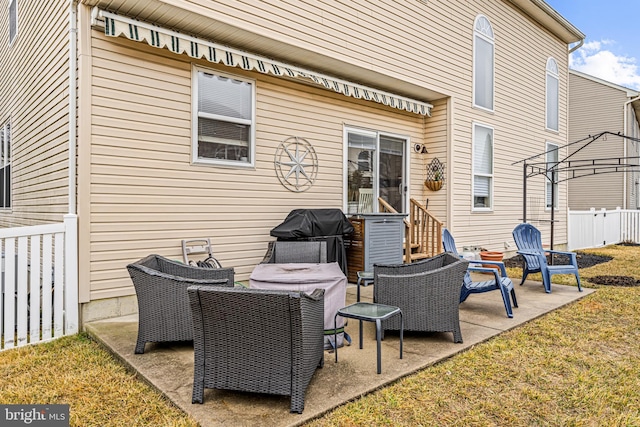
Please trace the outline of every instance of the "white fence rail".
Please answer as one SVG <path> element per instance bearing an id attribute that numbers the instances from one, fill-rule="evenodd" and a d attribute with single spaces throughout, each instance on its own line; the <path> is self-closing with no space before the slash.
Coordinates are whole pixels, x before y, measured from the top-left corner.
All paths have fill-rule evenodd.
<path id="1" fill-rule="evenodd" d="M 66 335 L 78 333 L 77 239 L 77 215 L 65 215 L 64 223 L 14 228 L 0 229 L 0 241 L 2 257 L 0 278 L 2 290 L 0 297 L 0 328 L 1 336 L 0 351 L 29 344 L 48 341 Z"/>
<path id="2" fill-rule="evenodd" d="M 593 208 L 587 211 L 568 211 L 568 242 L 569 250 L 573 250 L 597 247 L 628 241 L 636 243 L 640 243 L 640 210 L 625 210 L 618 208 L 608 211 L 604 208 L 599 210 Z"/>

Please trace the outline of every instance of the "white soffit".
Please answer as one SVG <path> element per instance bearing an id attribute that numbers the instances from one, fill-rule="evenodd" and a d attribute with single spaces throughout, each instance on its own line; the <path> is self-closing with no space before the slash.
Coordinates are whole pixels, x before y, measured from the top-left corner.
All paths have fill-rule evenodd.
<path id="1" fill-rule="evenodd" d="M 92 14 L 92 26 L 104 29 L 105 35 L 112 37 L 118 37 L 123 36 L 131 40 L 140 42 L 145 41 L 151 46 L 158 48 L 165 48 L 177 54 L 186 54 L 192 58 L 199 59 L 203 58 L 214 63 L 220 63 L 230 67 L 239 67 L 246 70 L 253 70 L 263 73 L 281 77 L 297 78 L 311 81 L 328 89 L 353 98 L 376 102 L 395 108 L 422 115 L 431 116 L 431 104 L 390 93 L 273 60 L 268 58 L 207 41 L 112 13 L 94 8 Z"/>

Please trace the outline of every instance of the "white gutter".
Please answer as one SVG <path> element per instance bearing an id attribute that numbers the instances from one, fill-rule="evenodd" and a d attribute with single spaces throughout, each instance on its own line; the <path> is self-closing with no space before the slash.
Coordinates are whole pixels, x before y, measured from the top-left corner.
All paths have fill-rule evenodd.
<path id="1" fill-rule="evenodd" d="M 628 106 L 633 102 L 640 99 L 640 96 L 634 98 L 630 98 L 624 103 L 623 110 L 623 133 L 626 137 L 627 134 L 628 120 Z M 623 175 L 624 184 L 623 187 L 623 209 L 627 209 L 627 189 L 628 183 L 627 168 L 624 168 Z M 623 138 L 623 155 L 626 160 L 628 150 L 627 149 L 627 138 Z M 636 205 L 637 207 L 637 200 Z M 638 195 L 635 196 L 638 197 Z"/>
<path id="2" fill-rule="evenodd" d="M 77 16 L 75 0 L 69 0 L 69 154 L 68 167 L 69 171 L 68 190 L 68 214 L 75 215 L 76 211 L 76 158 L 77 120 L 76 116 L 77 110 L 77 31 Z"/>

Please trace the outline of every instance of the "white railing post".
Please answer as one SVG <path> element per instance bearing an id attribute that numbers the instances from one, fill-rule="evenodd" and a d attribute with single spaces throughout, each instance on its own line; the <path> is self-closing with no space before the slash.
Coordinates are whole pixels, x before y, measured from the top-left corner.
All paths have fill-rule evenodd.
<path id="1" fill-rule="evenodd" d="M 77 248 L 77 215 L 73 214 L 68 214 L 64 216 L 65 232 L 65 273 L 64 271 L 66 289 L 64 293 L 65 299 L 64 305 L 65 307 L 65 334 L 74 334 L 78 332 L 78 265 L 77 261 L 78 257 Z"/>

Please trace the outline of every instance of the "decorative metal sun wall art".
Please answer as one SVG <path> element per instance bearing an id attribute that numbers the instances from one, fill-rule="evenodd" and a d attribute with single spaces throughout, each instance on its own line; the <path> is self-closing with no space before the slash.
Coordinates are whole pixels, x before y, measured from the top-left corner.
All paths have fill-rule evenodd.
<path id="1" fill-rule="evenodd" d="M 312 145 L 304 138 L 292 136 L 287 138 L 279 144 L 275 154 L 274 163 L 276 174 L 282 185 L 289 190 L 293 192 L 303 192 L 309 189 L 314 183 L 317 177 L 318 165 L 318 161 L 316 153 Z"/>

